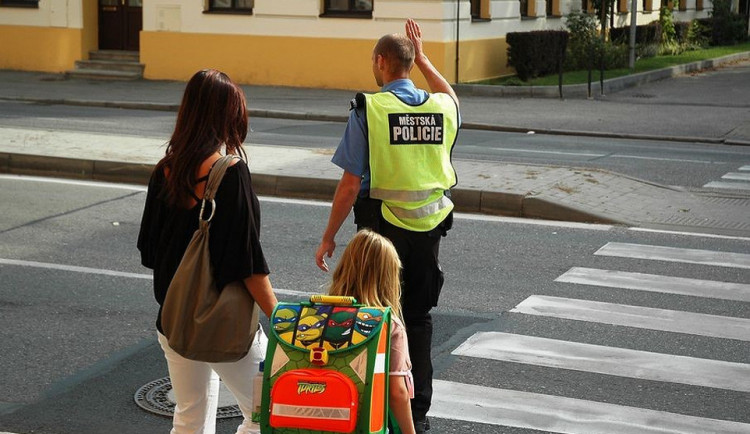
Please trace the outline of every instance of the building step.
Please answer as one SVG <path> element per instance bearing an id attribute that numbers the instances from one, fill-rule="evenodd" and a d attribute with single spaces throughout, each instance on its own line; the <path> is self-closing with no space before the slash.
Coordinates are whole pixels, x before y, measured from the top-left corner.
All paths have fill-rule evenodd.
<path id="1" fill-rule="evenodd" d="M 142 78 L 142 73 L 129 71 L 115 71 L 96 69 L 74 69 L 66 72 L 66 75 L 71 78 L 99 80 L 137 80 Z"/>
<path id="2" fill-rule="evenodd" d="M 95 51 L 90 51 L 90 60 L 119 61 L 131 62 L 135 63 L 139 63 L 140 59 L 140 53 L 137 51 L 109 50 L 99 50 Z"/>
<path id="3" fill-rule="evenodd" d="M 142 74 L 144 69 L 144 65 L 139 63 L 104 60 L 83 60 L 75 62 L 75 69 L 92 70 L 123 71 L 124 72 L 134 72 Z"/>

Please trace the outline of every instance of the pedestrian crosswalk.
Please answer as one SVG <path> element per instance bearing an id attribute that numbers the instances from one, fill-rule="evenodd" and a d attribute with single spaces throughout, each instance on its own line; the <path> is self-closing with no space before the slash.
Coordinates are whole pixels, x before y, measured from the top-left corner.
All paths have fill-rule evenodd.
<path id="1" fill-rule="evenodd" d="M 431 413 L 434 417 L 558 433 L 750 433 L 750 423 L 701 417 L 564 396 L 558 396 L 437 380 Z M 742 357 L 729 359 L 696 357 L 606 345 L 576 342 L 574 335 L 567 340 L 502 331 L 482 331 L 475 333 L 455 348 L 450 354 L 470 360 L 511 363 L 556 370 L 609 376 L 636 381 L 654 382 L 737 393 L 749 400 L 750 384 L 750 358 Z M 746 318 L 555 296 L 533 294 L 509 311 L 529 321 L 542 321 L 547 319 L 576 321 L 584 329 L 605 325 L 658 333 L 678 333 L 698 339 L 728 339 L 750 354 L 746 343 L 750 341 L 750 318 Z M 613 293 L 640 291 L 646 297 L 680 296 L 685 295 L 706 300 L 750 302 L 750 284 L 574 266 L 556 278 L 555 282 L 596 288 Z M 750 254 L 682 248 L 659 245 L 608 242 L 593 254 L 615 259 L 678 263 L 734 270 L 750 269 Z"/>
<path id="2" fill-rule="evenodd" d="M 744 165 L 746 166 L 739 167 L 737 172 L 729 172 L 723 175 L 720 181 L 712 181 L 704 185 L 705 188 L 712 188 L 736 190 L 750 190 L 750 165 Z"/>

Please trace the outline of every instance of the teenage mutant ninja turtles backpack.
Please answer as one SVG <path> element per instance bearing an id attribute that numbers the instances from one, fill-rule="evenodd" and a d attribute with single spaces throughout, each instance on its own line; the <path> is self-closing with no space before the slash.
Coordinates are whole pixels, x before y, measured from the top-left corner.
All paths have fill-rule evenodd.
<path id="1" fill-rule="evenodd" d="M 358 304 L 353 297 L 311 296 L 309 302 L 295 303 L 278 303 L 270 318 L 272 325 L 264 364 L 263 391 L 261 414 L 261 432 L 278 434 L 305 433 L 346 433 L 369 434 L 388 432 L 388 373 L 390 349 L 391 308 L 373 307 Z M 395 428 L 390 432 L 400 432 Z"/>

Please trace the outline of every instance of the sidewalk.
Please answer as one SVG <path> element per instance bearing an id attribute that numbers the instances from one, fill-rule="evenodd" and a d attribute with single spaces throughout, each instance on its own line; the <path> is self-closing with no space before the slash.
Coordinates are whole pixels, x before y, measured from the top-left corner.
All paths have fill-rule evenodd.
<path id="1" fill-rule="evenodd" d="M 696 79 L 691 75 L 680 75 L 665 81 L 647 82 L 660 76 L 638 77 L 641 86 L 624 88 L 629 84 L 616 79 L 605 84 L 606 96 L 587 99 L 574 89 L 566 89 L 572 96 L 565 98 L 530 98 L 490 95 L 499 89 L 458 86 L 464 128 L 609 137 L 637 138 L 745 145 L 750 143 L 750 53 L 721 60 L 728 67 L 707 73 L 721 75 L 716 79 Z M 611 223 L 650 228 L 717 233 L 738 236 L 750 236 L 750 198 L 699 196 L 604 171 L 477 161 L 455 160 L 459 181 L 452 197 L 460 211 L 572 221 Z M 96 179 L 121 182 L 146 183 L 152 166 L 162 157 L 164 140 L 55 131 L 38 131 L 0 127 L 0 172 Z M 59 76 L 40 73 L 0 71 L 0 101 L 23 101 L 50 104 L 67 104 L 176 111 L 185 83 L 156 81 L 110 82 L 66 80 Z M 341 170 L 330 162 L 330 152 L 313 149 L 250 145 L 250 164 L 258 194 L 331 200 Z M 345 121 L 352 91 L 245 86 L 251 116 L 338 121 Z"/>

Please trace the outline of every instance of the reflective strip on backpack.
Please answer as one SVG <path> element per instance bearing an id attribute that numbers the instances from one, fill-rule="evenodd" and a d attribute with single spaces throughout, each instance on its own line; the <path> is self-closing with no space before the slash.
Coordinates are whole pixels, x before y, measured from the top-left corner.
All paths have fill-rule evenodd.
<path id="1" fill-rule="evenodd" d="M 352 411 L 348 408 L 310 406 L 288 405 L 284 404 L 274 403 L 272 406 L 272 414 L 274 415 L 292 418 L 315 419 L 338 420 L 349 420 Z"/>

